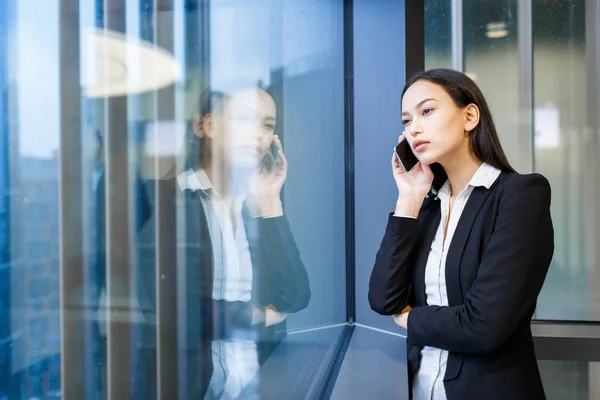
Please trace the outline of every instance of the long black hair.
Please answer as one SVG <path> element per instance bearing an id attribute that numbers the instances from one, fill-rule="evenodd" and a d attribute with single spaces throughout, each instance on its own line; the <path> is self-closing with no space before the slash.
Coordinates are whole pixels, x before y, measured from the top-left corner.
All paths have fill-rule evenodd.
<path id="1" fill-rule="evenodd" d="M 199 167 L 203 167 L 210 164 L 212 153 L 208 137 L 199 137 L 194 131 L 194 118 L 196 114 L 193 114 L 188 121 L 186 132 L 185 149 L 185 169 L 195 169 Z M 227 96 L 224 92 L 218 91 L 214 91 L 209 88 L 202 91 L 199 97 L 198 106 L 198 115 L 202 118 L 209 114 L 214 112 L 216 108 L 222 105 L 223 101 Z"/>
<path id="2" fill-rule="evenodd" d="M 458 108 L 464 108 L 471 104 L 477 105 L 480 113 L 480 119 L 478 124 L 469 134 L 471 147 L 476 157 L 480 160 L 502 171 L 511 173 L 515 172 L 508 160 L 500 143 L 486 99 L 479 88 L 471 78 L 460 72 L 448 69 L 433 69 L 420 72 L 410 77 L 406 83 L 402 93 L 402 97 L 414 83 L 424 80 L 439 85 L 452 99 Z M 434 177 L 433 187 L 438 191 L 445 182 L 448 177 L 440 164 L 431 164 Z"/>

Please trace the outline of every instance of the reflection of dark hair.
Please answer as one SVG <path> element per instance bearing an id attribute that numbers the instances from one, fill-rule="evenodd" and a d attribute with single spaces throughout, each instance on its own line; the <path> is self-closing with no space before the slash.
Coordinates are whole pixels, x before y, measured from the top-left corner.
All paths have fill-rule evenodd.
<path id="1" fill-rule="evenodd" d="M 197 113 L 203 118 L 207 115 L 215 112 L 217 108 L 223 104 L 223 101 L 229 98 L 234 94 L 245 89 L 260 89 L 266 91 L 261 82 L 237 81 L 224 85 L 224 90 L 220 91 L 211 90 L 211 88 L 204 89 L 199 98 Z M 185 169 L 194 169 L 198 166 L 210 163 L 211 151 L 210 139 L 205 137 L 201 138 L 194 133 L 193 116 L 188 123 L 185 142 L 186 148 Z"/>
<path id="2" fill-rule="evenodd" d="M 469 135 L 472 149 L 478 159 L 504 172 L 516 172 L 508 161 L 500 143 L 494 123 L 488 106 L 484 96 L 473 80 L 461 72 L 447 69 L 433 69 L 412 75 L 407 81 L 402 93 L 402 97 L 413 84 L 419 81 L 424 80 L 441 86 L 452 99 L 458 108 L 464 108 L 471 104 L 477 105 L 480 112 L 480 119 L 478 124 Z M 445 171 L 438 163 L 431 166 L 435 176 L 433 185 L 438 191 L 447 179 Z"/>
<path id="3" fill-rule="evenodd" d="M 201 138 L 196 135 L 194 131 L 194 119 L 193 115 L 188 124 L 185 143 L 186 147 L 185 169 L 195 169 L 198 165 L 202 165 L 210 162 L 210 149 L 207 143 L 208 139 L 205 137 Z M 217 105 L 221 104 L 226 95 L 222 92 L 212 91 L 208 89 L 201 93 L 199 104 L 199 114 L 203 117 L 211 113 L 216 109 Z"/>

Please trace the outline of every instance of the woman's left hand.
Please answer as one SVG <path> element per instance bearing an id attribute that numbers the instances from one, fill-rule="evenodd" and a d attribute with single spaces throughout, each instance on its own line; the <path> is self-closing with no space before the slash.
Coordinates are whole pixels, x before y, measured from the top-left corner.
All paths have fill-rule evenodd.
<path id="1" fill-rule="evenodd" d="M 264 218 L 283 216 L 283 209 L 280 195 L 284 183 L 287 177 L 288 164 L 282 149 L 282 145 L 278 135 L 275 135 L 273 140 L 275 145 L 278 149 L 279 156 L 274 160 L 275 164 L 271 172 L 262 166 L 262 161 L 270 144 L 266 143 L 260 147 L 264 147 L 261 151 L 259 170 L 256 184 L 255 201 L 257 205 L 260 216 Z"/>
<path id="2" fill-rule="evenodd" d="M 407 326 L 408 316 L 410 312 L 410 309 L 409 311 L 403 312 L 400 313 L 393 316 L 393 318 L 396 324 L 406 330 L 407 330 Z"/>
<path id="3" fill-rule="evenodd" d="M 268 171 L 266 168 L 262 168 L 262 161 L 268 148 L 268 144 L 264 151 L 261 151 L 261 158 L 260 156 L 261 164 L 258 179 L 258 196 L 262 197 L 279 198 L 283 185 L 287 177 L 287 173 L 288 167 L 287 160 L 283 152 L 281 140 L 278 135 L 274 135 L 273 141 L 278 150 L 279 155 L 276 160 L 273 160 L 275 164 L 272 171 Z"/>

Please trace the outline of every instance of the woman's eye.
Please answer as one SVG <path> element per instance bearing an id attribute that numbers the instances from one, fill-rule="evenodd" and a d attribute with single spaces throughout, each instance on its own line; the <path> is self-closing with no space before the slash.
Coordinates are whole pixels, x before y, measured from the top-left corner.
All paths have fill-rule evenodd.
<path id="1" fill-rule="evenodd" d="M 264 128 L 268 130 L 274 130 L 274 124 L 267 123 L 263 125 Z"/>
<path id="2" fill-rule="evenodd" d="M 408 125 L 406 124 L 410 123 L 410 120 L 402 120 L 402 124 L 404 125 Z"/>
<path id="3" fill-rule="evenodd" d="M 424 109 L 423 111 L 423 115 L 427 115 L 432 111 L 434 110 L 427 108 L 429 109 Z"/>

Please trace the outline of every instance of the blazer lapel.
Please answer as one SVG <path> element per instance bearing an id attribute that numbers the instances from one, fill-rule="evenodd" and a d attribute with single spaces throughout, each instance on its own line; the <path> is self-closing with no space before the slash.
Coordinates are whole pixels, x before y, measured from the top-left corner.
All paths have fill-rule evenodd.
<path id="1" fill-rule="evenodd" d="M 493 185 L 489 190 L 482 186 L 475 187 L 469 198 L 458 223 L 457 227 L 451 242 L 446 261 L 446 282 L 449 306 L 461 305 L 464 301 L 461 285 L 460 276 L 460 266 L 465 247 L 476 218 L 482 206 L 495 185 Z"/>
<path id="2" fill-rule="evenodd" d="M 432 200 L 433 202 L 423 217 L 420 237 L 421 238 L 415 260 L 415 274 L 413 282 L 415 282 L 415 299 L 418 305 L 426 305 L 425 269 L 433 241 L 441 220 L 440 200 Z"/>

